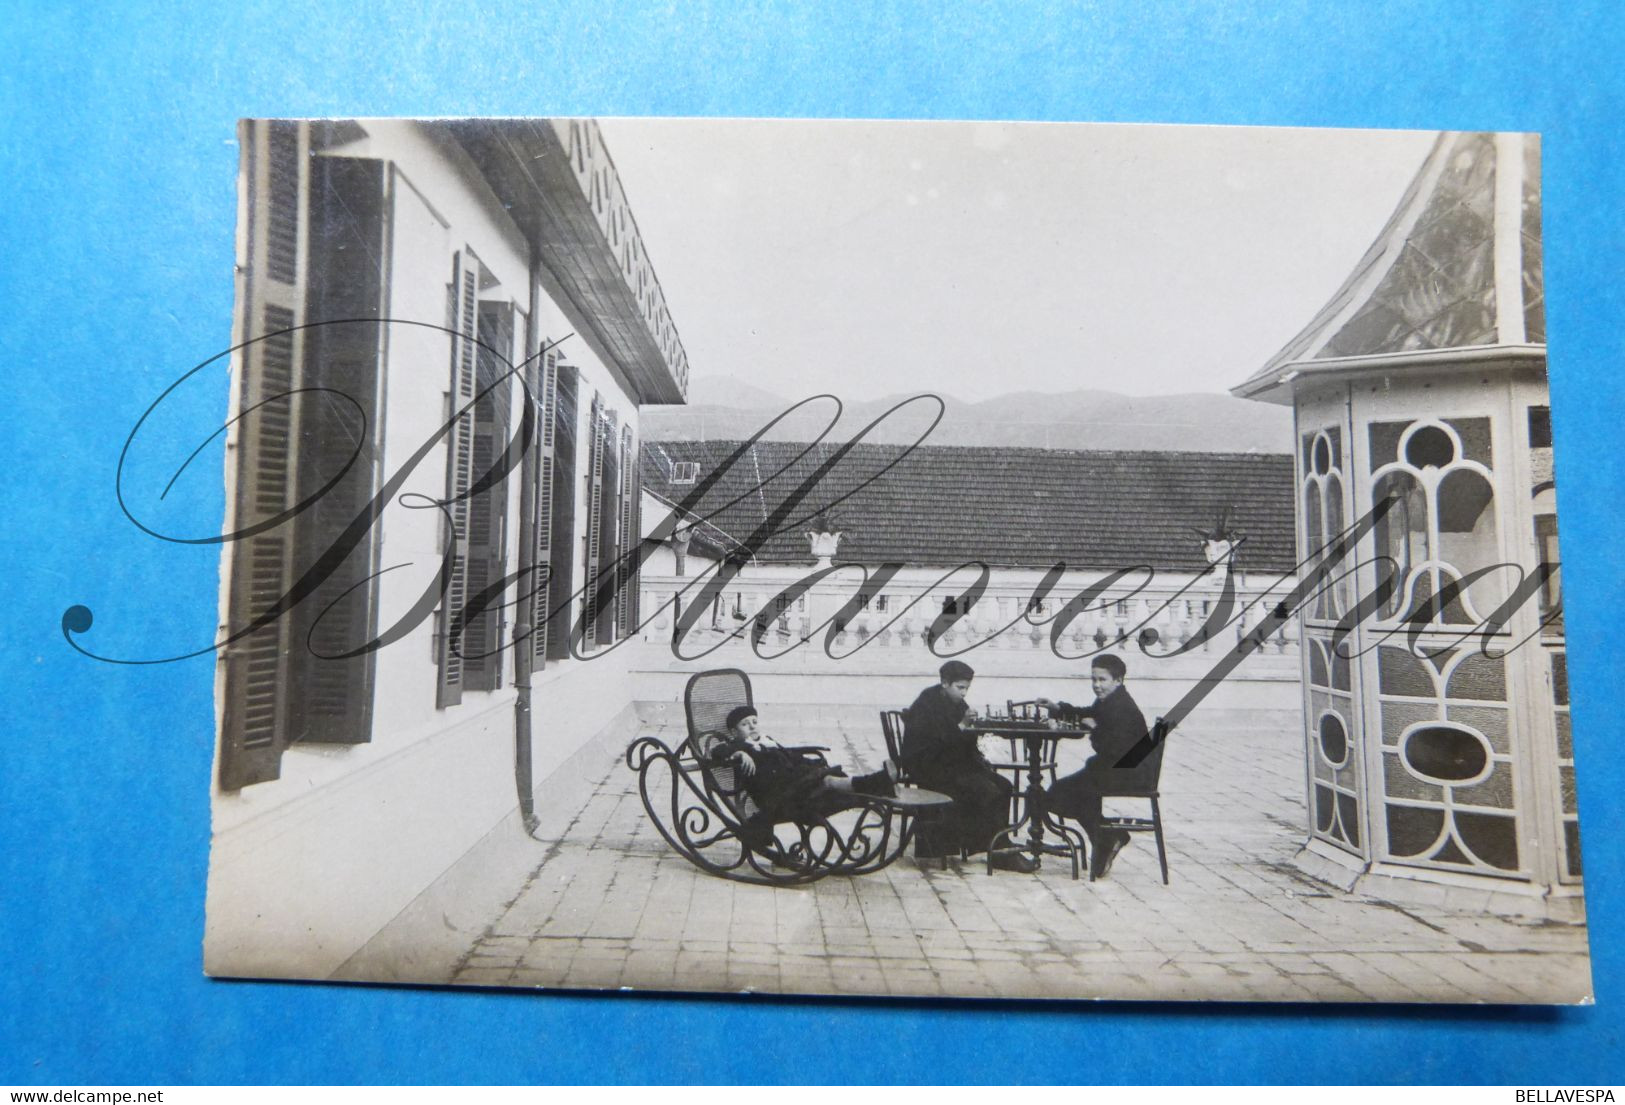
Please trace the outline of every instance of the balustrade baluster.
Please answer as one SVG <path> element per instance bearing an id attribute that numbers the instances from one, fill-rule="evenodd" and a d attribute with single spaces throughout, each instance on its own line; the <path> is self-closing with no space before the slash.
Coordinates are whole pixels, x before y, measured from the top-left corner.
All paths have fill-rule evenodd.
<path id="1" fill-rule="evenodd" d="M 984 596 L 970 607 L 966 621 L 966 645 L 980 645 L 986 641 L 992 629 L 990 614 L 997 612 L 988 597 Z"/>
<path id="2" fill-rule="evenodd" d="M 886 610 L 875 610 L 875 635 L 879 638 L 875 643 L 875 647 L 887 649 L 892 643 L 895 632 L 891 624 L 895 613 L 894 598 L 886 596 Z M 878 595 L 874 600 L 877 605 L 882 601 Z"/>
<path id="3" fill-rule="evenodd" d="M 1011 620 L 1013 597 L 1000 595 L 984 597 L 983 601 L 988 607 L 988 617 L 980 635 L 983 639 L 989 634 L 997 632 L 984 647 L 1002 649 L 1013 647 L 1013 631 L 1009 632 L 1002 630 Z"/>
<path id="4" fill-rule="evenodd" d="M 871 612 L 868 606 L 861 606 L 856 612 L 852 622 L 852 628 L 854 636 L 854 646 L 867 641 L 872 631 Z"/>
<path id="5" fill-rule="evenodd" d="M 923 644 L 925 632 L 929 622 L 926 616 L 928 597 L 918 596 L 909 596 L 912 601 L 906 620 L 908 639 L 907 643 L 914 645 Z"/>
<path id="6" fill-rule="evenodd" d="M 758 624 L 757 620 L 762 611 L 763 596 L 753 587 L 746 590 L 743 597 L 743 608 L 744 618 L 739 625 L 739 640 L 747 645 L 753 640 Z"/>

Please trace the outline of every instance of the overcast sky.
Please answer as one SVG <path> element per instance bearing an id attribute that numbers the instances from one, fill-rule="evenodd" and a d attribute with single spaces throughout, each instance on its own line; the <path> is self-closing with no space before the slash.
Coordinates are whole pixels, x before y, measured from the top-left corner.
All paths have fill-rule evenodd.
<path id="1" fill-rule="evenodd" d="M 732 376 L 793 398 L 826 390 L 855 400 L 929 389 L 972 401 L 1011 391 L 1099 388 L 1143 395 L 1222 391 L 1244 379 L 1299 330 L 1345 278 L 1393 209 L 1431 144 L 1432 132 L 1037 124 L 696 120 L 603 120 L 605 137 L 696 376 Z"/>

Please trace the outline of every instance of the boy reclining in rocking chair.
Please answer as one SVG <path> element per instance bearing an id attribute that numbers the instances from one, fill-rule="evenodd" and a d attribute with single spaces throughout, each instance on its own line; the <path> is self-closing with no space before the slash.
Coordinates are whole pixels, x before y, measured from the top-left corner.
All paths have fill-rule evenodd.
<path id="1" fill-rule="evenodd" d="M 759 811 L 745 827 L 750 833 L 747 843 L 758 849 L 772 843 L 771 826 L 777 822 L 815 820 L 862 803 L 862 796 L 895 797 L 895 768 L 888 763 L 883 770 L 848 779 L 843 767 L 829 765 L 816 749 L 783 746 L 761 732 L 757 711 L 751 706 L 738 706 L 726 716 L 727 735 L 713 741 L 706 752 L 712 764 L 732 763 L 742 787 Z"/>

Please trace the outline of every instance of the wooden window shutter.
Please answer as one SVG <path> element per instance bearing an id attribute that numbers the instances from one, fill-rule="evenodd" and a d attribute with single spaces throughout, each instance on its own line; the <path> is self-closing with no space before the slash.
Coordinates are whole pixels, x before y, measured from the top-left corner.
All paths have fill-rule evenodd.
<path id="1" fill-rule="evenodd" d="M 640 521 L 641 484 L 635 438 L 631 426 L 627 425 L 621 429 L 621 509 L 620 532 L 616 558 L 618 581 L 616 600 L 617 639 L 624 639 L 632 630 L 638 581 L 637 559 L 641 542 Z"/>
<path id="2" fill-rule="evenodd" d="M 635 554 L 631 562 L 629 633 L 642 622 L 641 611 L 641 568 L 644 561 L 643 539 L 641 529 L 642 491 L 645 486 L 643 452 L 640 444 L 635 438 L 632 442 L 633 469 L 632 548 Z"/>
<path id="3" fill-rule="evenodd" d="M 544 355 L 537 399 L 540 419 L 538 475 L 535 484 L 533 548 L 534 578 L 521 586 L 532 590 L 528 620 L 532 628 L 529 644 L 532 670 L 540 670 L 545 664 L 547 654 L 549 599 L 553 566 L 552 517 L 555 498 L 554 483 L 555 451 L 558 434 L 555 422 L 558 403 L 558 364 L 556 351 L 548 350 Z"/>
<path id="4" fill-rule="evenodd" d="M 556 367 L 554 426 L 552 498 L 552 526 L 549 544 L 548 627 L 545 647 L 547 659 L 563 659 L 570 656 L 571 615 L 575 589 L 575 562 L 576 479 L 578 446 L 577 424 L 578 414 L 579 372 L 573 367 L 559 362 Z"/>
<path id="5" fill-rule="evenodd" d="M 301 500 L 313 496 L 343 471 L 342 476 L 296 522 L 296 560 L 301 573 L 339 543 L 344 532 L 366 510 L 377 491 L 381 450 L 379 396 L 382 384 L 383 327 L 380 322 L 358 321 L 313 327 L 304 332 L 306 393 L 302 395 L 297 468 Z M 377 630 L 376 583 L 379 528 L 374 524 L 331 574 L 290 615 L 294 632 L 290 656 L 294 722 L 291 739 L 305 742 L 351 744 L 370 741 L 376 653 L 334 659 L 371 641 Z M 386 315 L 387 165 L 377 160 L 319 156 L 311 159 L 307 321 L 380 320 Z"/>
<path id="6" fill-rule="evenodd" d="M 467 566 L 467 597 L 471 602 L 506 575 L 506 555 L 508 483 L 505 478 L 474 496 L 469 502 L 469 548 Z M 468 618 L 462 636 L 465 690 L 493 690 L 501 686 L 505 608 L 500 596 Z M 478 305 L 480 345 L 477 349 L 476 393 L 484 393 L 510 370 L 514 326 L 512 305 L 486 302 Z M 492 470 L 507 444 L 510 422 L 511 388 L 506 382 L 476 404 L 472 469 L 477 480 Z"/>
<path id="7" fill-rule="evenodd" d="M 239 531 L 284 512 L 296 504 L 295 456 L 300 405 L 291 393 L 302 384 L 302 342 L 298 331 L 286 332 L 302 323 L 305 226 L 301 206 L 308 184 L 308 131 L 292 122 L 244 122 L 240 132 L 246 202 L 246 251 L 238 308 L 239 343 L 245 342 L 238 363 L 235 480 L 232 528 Z M 281 754 L 290 736 L 288 653 L 293 631 L 288 618 L 283 616 L 256 632 L 231 642 L 220 652 L 226 671 L 218 785 L 226 791 L 279 777 Z M 239 631 L 282 599 L 291 586 L 294 525 L 288 522 L 236 543 L 232 551 L 227 610 L 227 635 Z"/>
<path id="8" fill-rule="evenodd" d="M 602 499 L 599 520 L 599 569 L 593 584 L 598 603 L 596 641 L 601 647 L 615 640 L 618 621 L 617 597 L 613 586 L 620 576 L 618 559 L 622 539 L 620 535 L 622 496 L 620 449 L 617 412 L 606 407 L 602 415 L 603 456 L 601 477 Z"/>
<path id="9" fill-rule="evenodd" d="M 450 521 L 448 533 L 454 564 L 438 617 L 438 650 L 437 709 L 460 703 L 464 686 L 464 628 L 460 623 L 468 597 L 468 565 L 470 508 L 467 494 L 473 482 L 474 414 L 472 401 L 476 393 L 476 354 L 478 335 L 478 263 L 468 251 L 456 254 L 450 291 L 451 348 L 449 417 L 456 416 L 449 439 L 446 488 Z"/>
<path id="10" fill-rule="evenodd" d="M 604 501 L 603 475 L 605 444 L 602 396 L 595 391 L 590 410 L 589 426 L 588 511 L 587 515 L 585 583 L 583 625 L 583 644 L 586 649 L 595 648 L 598 642 L 598 627 L 599 607 L 597 590 L 603 546 L 602 521 Z"/>

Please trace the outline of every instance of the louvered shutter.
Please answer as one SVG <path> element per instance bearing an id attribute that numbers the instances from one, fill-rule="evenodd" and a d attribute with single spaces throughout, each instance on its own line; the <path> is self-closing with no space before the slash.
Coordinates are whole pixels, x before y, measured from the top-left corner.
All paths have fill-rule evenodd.
<path id="1" fill-rule="evenodd" d="M 534 577 L 524 585 L 532 590 L 528 620 L 533 630 L 529 642 L 532 670 L 539 670 L 544 666 L 547 653 L 550 580 L 553 568 L 552 519 L 555 496 L 554 488 L 555 448 L 557 437 L 556 416 L 558 404 L 558 364 L 556 352 L 549 350 L 544 356 L 538 397 L 540 426 L 538 475 L 535 484 L 533 548 Z"/>
<path id="2" fill-rule="evenodd" d="M 602 490 L 599 523 L 599 570 L 593 581 L 598 603 L 596 635 L 596 644 L 603 646 L 615 641 L 618 622 L 617 596 L 613 590 L 619 576 L 620 527 L 622 501 L 621 466 L 618 416 L 616 412 L 605 407 L 602 420 L 603 454 L 600 482 Z"/>
<path id="3" fill-rule="evenodd" d="M 301 398 L 298 462 L 300 499 L 311 497 L 342 472 L 343 476 L 297 518 L 295 560 L 300 574 L 338 545 L 348 527 L 368 509 L 380 479 L 379 397 L 384 327 L 378 322 L 348 321 L 306 329 L 305 377 L 308 390 Z M 332 658 L 360 647 L 375 636 L 378 527 L 373 524 L 331 574 L 291 614 L 294 631 L 290 660 L 293 716 L 291 739 L 305 742 L 353 744 L 370 740 L 375 654 Z M 387 174 L 382 161 L 321 156 L 311 159 L 307 322 L 380 319 L 385 315 Z"/>
<path id="4" fill-rule="evenodd" d="M 604 501 L 603 475 L 604 471 L 605 435 L 603 431 L 603 406 L 601 394 L 595 392 L 591 406 L 588 432 L 589 436 L 587 539 L 583 625 L 583 645 L 589 650 L 597 646 L 598 640 L 599 597 L 598 589 L 603 543 L 602 525 Z"/>
<path id="5" fill-rule="evenodd" d="M 467 566 L 467 598 L 472 602 L 505 574 L 506 512 L 509 486 L 505 478 L 474 496 L 469 503 L 469 548 Z M 499 596 L 467 619 L 462 638 L 465 690 L 491 690 L 500 687 L 502 666 L 503 600 Z M 512 352 L 513 320 L 511 305 L 486 303 L 479 305 L 476 392 L 482 394 L 507 372 Z M 475 480 L 491 471 L 506 446 L 509 429 L 510 388 L 504 383 L 476 404 L 472 469 Z"/>
<path id="6" fill-rule="evenodd" d="M 561 363 L 556 366 L 556 407 L 553 420 L 556 431 L 553 449 L 552 524 L 549 546 L 548 629 L 545 648 L 547 659 L 564 659 L 570 656 L 571 612 L 575 588 L 575 534 L 578 437 L 577 432 L 579 379 L 578 369 Z"/>
<path id="7" fill-rule="evenodd" d="M 620 468 L 621 490 L 619 538 L 615 561 L 617 574 L 616 615 L 617 639 L 624 639 L 631 631 L 637 584 L 637 556 L 640 543 L 640 533 L 638 528 L 640 491 L 635 440 L 631 425 L 622 427 Z"/>
<path id="8" fill-rule="evenodd" d="M 630 542 L 634 555 L 630 563 L 631 578 L 629 584 L 630 619 L 627 628 L 628 634 L 641 623 L 641 568 L 644 561 L 643 541 L 641 527 L 642 492 L 645 485 L 642 446 L 634 439 L 631 444 L 633 467 L 631 482 L 632 492 L 631 533 Z"/>
<path id="9" fill-rule="evenodd" d="M 470 506 L 467 495 L 473 481 L 474 417 L 472 401 L 476 393 L 476 343 L 478 336 L 478 263 L 466 250 L 456 255 L 450 292 L 451 349 L 449 418 L 455 415 L 455 423 L 449 436 L 446 490 L 450 518 L 449 537 L 454 561 L 438 619 L 438 652 L 437 709 L 460 703 L 464 686 L 464 627 L 460 624 L 468 597 L 468 565 Z"/>
<path id="10" fill-rule="evenodd" d="M 236 474 L 232 529 L 241 530 L 284 512 L 297 503 L 294 465 L 299 413 L 297 399 L 288 395 L 302 383 L 302 343 L 299 332 L 284 333 L 302 321 L 305 238 L 302 199 L 307 190 L 308 134 L 301 125 L 289 122 L 244 122 L 240 131 L 246 202 L 246 252 L 239 298 L 239 344 L 245 341 L 237 365 L 237 413 L 245 415 L 235 424 Z M 227 669 L 218 780 L 224 791 L 279 777 L 280 758 L 290 734 L 288 657 L 291 623 L 284 617 L 224 647 L 220 656 Z M 232 551 L 227 618 L 227 634 L 237 632 L 278 602 L 291 586 L 294 526 L 291 521 L 236 543 Z"/>

